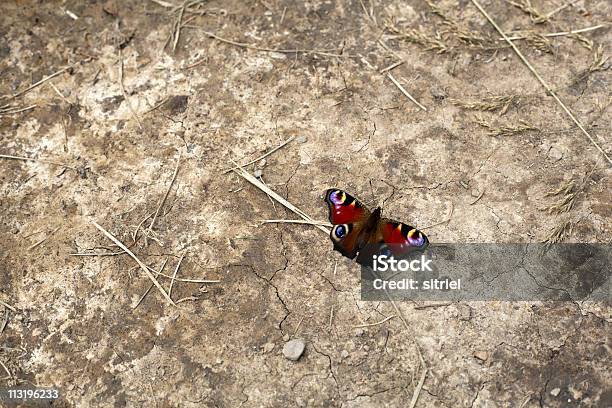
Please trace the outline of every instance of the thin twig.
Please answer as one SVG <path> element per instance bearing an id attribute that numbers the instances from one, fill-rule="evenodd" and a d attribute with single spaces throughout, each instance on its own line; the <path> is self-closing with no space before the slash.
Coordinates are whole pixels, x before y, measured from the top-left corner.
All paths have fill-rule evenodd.
<path id="1" fill-rule="evenodd" d="M 1 305 L 10 310 L 14 312 L 15 313 L 17 313 L 17 310 L 15 308 L 8 304 L 0 300 L 0 305 Z"/>
<path id="2" fill-rule="evenodd" d="M 268 156 L 273 153 L 282 148 L 295 139 L 295 136 L 292 136 L 281 144 L 257 158 L 250 161 L 249 162 L 239 166 L 240 167 L 244 167 L 257 162 Z M 238 167 L 233 167 L 235 168 L 229 168 L 223 171 L 222 174 L 225 174 L 237 168 Z"/>
<path id="3" fill-rule="evenodd" d="M 126 91 L 124 85 L 124 69 L 123 62 L 122 51 L 123 50 L 119 49 L 119 72 L 120 76 L 119 81 L 120 87 L 124 98 L 127 104 L 129 109 L 137 122 L 138 126 L 142 131 L 143 127 L 139 117 L 133 107 L 129 99 Z"/>
<path id="4" fill-rule="evenodd" d="M 513 49 L 514 51 L 547 91 L 563 109 L 572 120 L 588 138 L 591 142 L 604 156 L 610 164 L 612 164 L 612 160 L 603 149 L 585 129 L 581 123 L 566 106 L 552 89 L 542 78 L 517 47 L 506 35 L 497 24 L 484 9 L 477 0 L 471 0 L 472 2 L 494 27 L 504 39 Z"/>
<path id="5" fill-rule="evenodd" d="M 163 101 L 159 103 L 150 109 L 144 112 L 143 115 L 143 116 L 148 114 L 153 111 L 157 109 L 166 103 L 170 100 L 170 98 L 166 98 L 162 100 Z"/>
<path id="6" fill-rule="evenodd" d="M 10 310 L 7 307 L 5 310 L 5 314 L 3 322 L 0 326 L 0 333 L 1 335 L 4 331 L 9 321 Z"/>
<path id="7" fill-rule="evenodd" d="M 168 8 L 173 8 L 173 9 L 177 7 L 176 5 L 162 0 L 149 0 L 163 7 Z"/>
<path id="8" fill-rule="evenodd" d="M 265 47 L 261 47 L 246 43 L 242 43 L 226 39 L 219 36 L 211 32 L 205 31 L 201 27 L 192 25 L 184 25 L 183 27 L 187 28 L 191 28 L 200 30 L 206 35 L 219 41 L 232 45 L 243 48 L 251 49 L 264 52 L 268 52 L 287 53 L 291 54 L 296 53 L 315 54 L 333 57 L 340 57 L 344 58 L 351 56 L 343 54 L 338 54 L 330 53 L 326 51 L 310 49 L 277 49 Z"/>
<path id="9" fill-rule="evenodd" d="M 172 277 L 172 276 L 159 272 L 158 273 L 159 275 L 166 278 L 172 279 L 179 282 L 197 283 L 204 284 L 215 283 L 219 283 L 222 281 L 218 280 L 205 280 L 201 279 L 183 278 Z M 153 269 L 149 268 L 150 270 L 154 271 Z"/>
<path id="10" fill-rule="evenodd" d="M 137 303 L 133 308 L 134 311 L 142 302 L 154 286 L 154 285 L 155 284 L 151 283 L 147 290 L 146 290 Z M 170 257 L 166 258 L 160 268 L 160 270 L 157 274 L 158 277 L 161 272 L 162 272 L 169 258 Z"/>
<path id="11" fill-rule="evenodd" d="M 307 221 L 314 222 L 314 220 L 301 210 L 280 196 L 248 172 L 240 167 L 233 169 L 233 171 L 244 178 L 249 182 L 275 200 Z M 330 230 L 320 225 L 314 225 L 319 229 L 328 234 L 330 233 Z M 236 162 L 231 159 L 229 160 L 237 166 L 238 166 Z"/>
<path id="12" fill-rule="evenodd" d="M 11 372 L 4 363 L 0 360 L 0 364 L 6 372 L 8 375 L 8 379 L 13 378 L 13 376 Z"/>
<path id="13" fill-rule="evenodd" d="M 220 280 L 205 280 L 201 279 L 181 278 L 175 277 L 177 278 L 175 278 L 169 275 L 161 273 L 159 273 L 160 276 L 179 282 L 195 283 L 202 284 L 206 284 L 219 283 L 222 281 Z"/>
<path id="14" fill-rule="evenodd" d="M 43 243 L 49 238 L 55 234 L 61 227 L 62 226 L 58 227 L 54 230 L 47 236 L 27 248 L 28 251 L 32 250 L 37 247 Z"/>
<path id="15" fill-rule="evenodd" d="M 421 390 L 423 386 L 427 375 L 428 369 L 424 366 L 423 371 L 420 380 L 415 389 L 413 393 L 412 399 L 409 408 L 413 408 L 415 407 L 419 397 L 420 393 Z"/>
<path id="16" fill-rule="evenodd" d="M 148 277 L 158 289 L 170 304 L 176 306 L 165 290 L 151 273 L 144 263 L 133 254 L 127 247 L 111 234 L 107 231 L 101 226 L 94 221 L 91 221 L 94 226 L 98 229 L 108 238 L 132 257 L 138 264 Z"/>
<path id="17" fill-rule="evenodd" d="M 37 104 L 33 104 L 33 105 L 27 107 L 16 109 L 18 108 L 14 108 L 3 110 L 0 111 L 0 115 L 10 115 L 20 113 L 25 111 L 30 110 L 38 106 Z"/>
<path id="18" fill-rule="evenodd" d="M 404 64 L 405 60 L 401 60 L 388 66 L 380 70 L 379 72 L 382 74 L 388 71 L 390 71 L 399 66 L 403 64 Z"/>
<path id="19" fill-rule="evenodd" d="M 107 256 L 115 256 L 125 254 L 125 251 L 119 251 L 117 252 L 95 253 L 96 252 L 86 253 L 71 253 L 68 255 L 73 256 L 98 256 L 102 257 Z"/>
<path id="20" fill-rule="evenodd" d="M 364 324 L 353 326 L 353 328 L 361 328 L 377 326 L 386 322 L 397 316 L 394 315 L 392 315 L 378 322 L 368 324 Z"/>
<path id="21" fill-rule="evenodd" d="M 171 295 L 174 283 L 175 282 L 178 271 L 185 256 L 185 253 L 183 253 L 177 264 L 172 277 L 168 291 L 168 294 L 171 298 Z"/>
<path id="22" fill-rule="evenodd" d="M 473 205 L 479 201 L 483 196 L 485 192 L 485 190 L 484 188 L 477 198 L 470 203 L 470 205 Z"/>
<path id="23" fill-rule="evenodd" d="M 189 1 L 185 1 L 183 5 L 180 9 L 176 25 L 174 36 L 173 48 L 173 52 L 176 52 L 176 48 L 178 44 L 182 27 L 182 21 L 186 6 L 187 6 L 188 2 Z"/>
<path id="24" fill-rule="evenodd" d="M 581 29 L 567 31 L 541 34 L 546 37 L 554 37 L 565 36 L 587 32 L 596 30 L 608 26 L 608 24 L 599 24 L 599 25 L 588 27 Z M 509 36 L 508 39 L 513 41 L 516 40 L 520 40 L 527 39 L 527 36 L 518 35 L 516 36 Z M 505 41 L 504 37 L 497 40 L 500 41 Z"/>
<path id="25" fill-rule="evenodd" d="M 261 222 L 264 223 L 288 223 L 301 224 L 314 225 L 318 225 L 332 228 L 334 226 L 328 222 L 322 221 L 299 220 L 282 220 L 278 219 L 280 220 L 265 220 Z"/>
<path id="26" fill-rule="evenodd" d="M 448 306 L 452 304 L 451 302 L 444 302 L 443 303 L 439 303 L 427 304 L 413 306 L 415 310 L 420 310 L 430 308 L 443 307 Z"/>
<path id="27" fill-rule="evenodd" d="M 298 332 L 299 328 L 301 324 L 304 319 L 304 317 L 302 316 L 295 329 L 292 337 L 295 337 Z"/>
<path id="28" fill-rule="evenodd" d="M 18 97 L 28 92 L 37 87 L 43 83 L 59 75 L 64 72 L 73 67 L 73 65 L 70 65 L 46 77 L 33 84 L 27 88 L 7 98 L 5 101 L 9 101 Z"/>
<path id="29" fill-rule="evenodd" d="M 405 90 L 405 88 L 390 74 L 392 73 L 387 72 L 387 77 L 399 88 L 401 92 L 413 102 L 421 109 L 425 111 L 427 111 L 427 109 L 421 104 Z"/>
<path id="30" fill-rule="evenodd" d="M 194 296 L 190 296 L 188 297 L 182 298 L 176 301 L 177 305 L 178 304 L 188 301 L 195 301 L 199 300 L 199 298 Z"/>
<path id="31" fill-rule="evenodd" d="M 18 156 L 6 155 L 0 154 L 0 158 L 15 160 L 30 161 L 36 161 L 40 162 L 54 165 L 59 166 L 73 170 L 77 170 L 77 168 L 61 163 L 56 162 L 42 159 L 37 159 L 28 157 Z"/>
<path id="32" fill-rule="evenodd" d="M 180 162 L 180 153 L 178 158 L 176 166 L 172 177 L 171 182 L 165 194 L 158 207 L 150 224 L 148 228 L 151 231 L 161 209 L 165 203 L 174 183 L 176 179 L 178 173 Z"/>

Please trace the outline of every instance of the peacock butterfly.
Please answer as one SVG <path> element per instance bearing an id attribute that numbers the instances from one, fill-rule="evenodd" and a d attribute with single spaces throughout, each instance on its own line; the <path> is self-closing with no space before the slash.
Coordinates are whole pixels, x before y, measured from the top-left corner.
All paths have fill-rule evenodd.
<path id="1" fill-rule="evenodd" d="M 377 208 L 373 211 L 369 211 L 362 203 L 348 193 L 338 189 L 327 189 L 325 199 L 329 207 L 329 219 L 333 226 L 330 235 L 335 249 L 343 255 L 351 259 L 357 257 L 356 261 L 363 265 L 371 265 L 373 255 L 385 254 L 400 257 L 416 250 L 424 250 L 429 242 L 425 234 L 413 227 L 381 216 L 381 207 Z"/>

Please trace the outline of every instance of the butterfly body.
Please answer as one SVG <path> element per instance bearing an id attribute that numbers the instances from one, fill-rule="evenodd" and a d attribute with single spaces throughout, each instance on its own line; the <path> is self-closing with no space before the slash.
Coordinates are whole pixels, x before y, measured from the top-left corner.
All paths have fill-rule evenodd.
<path id="1" fill-rule="evenodd" d="M 329 208 L 329 219 L 333 226 L 330 235 L 335 249 L 352 260 L 357 256 L 357 262 L 364 264 L 370 264 L 373 255 L 386 253 L 400 256 L 416 249 L 424 249 L 428 243 L 427 237 L 420 231 L 413 227 L 400 222 L 382 217 L 382 211 L 380 207 L 370 211 L 360 202 L 348 193 L 338 189 L 330 189 L 326 191 L 325 198 Z"/>

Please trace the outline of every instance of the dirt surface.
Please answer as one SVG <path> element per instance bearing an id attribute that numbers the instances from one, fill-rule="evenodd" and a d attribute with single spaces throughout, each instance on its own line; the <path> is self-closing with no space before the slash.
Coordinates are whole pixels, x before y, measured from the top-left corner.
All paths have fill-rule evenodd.
<path id="1" fill-rule="evenodd" d="M 523 242 L 551 240 L 610 243 L 612 236 L 610 168 L 601 152 L 579 131 L 470 1 L 379 1 L 208 1 L 182 11 L 163 1 L 66 1 L 61 2 L 3 1 L 0 7 L 0 94 L 6 96 L 0 105 L 0 154 L 35 158 L 31 161 L 0 159 L 0 299 L 15 309 L 0 308 L 0 388 L 32 386 L 59 388 L 62 398 L 52 406 L 368 407 L 408 406 L 416 390 L 418 407 L 526 407 L 611 406 L 610 305 L 597 303 L 473 302 L 425 307 L 409 302 L 398 305 L 410 329 L 406 329 L 390 303 L 360 301 L 359 267 L 333 251 L 329 237 L 309 225 L 261 224 L 261 220 L 297 218 L 237 175 L 223 172 L 235 159 L 245 164 L 295 136 L 285 147 L 246 168 L 251 172 L 260 170 L 265 184 L 315 219 L 326 220 L 328 211 L 321 197 L 326 188 L 339 186 L 371 206 L 383 205 L 385 214 L 423 228 L 432 242 Z M 516 45 L 610 155 L 610 28 L 604 27 L 577 35 L 517 40 Z M 563 1 L 533 1 L 538 12 L 557 11 L 544 23 L 508 2 L 481 2 L 505 31 L 559 32 L 604 24 L 612 13 L 609 0 L 578 1 L 562 9 Z M 75 256 L 70 254 L 122 252 L 93 225 L 94 220 L 127 246 L 146 264 L 171 276 L 180 262 L 178 277 L 221 281 L 207 284 L 175 281 L 171 294 L 178 307 L 171 306 L 155 287 L 138 303 L 152 282 L 130 256 Z M 284 342 L 297 338 L 305 340 L 305 352 L 296 363 L 283 357 Z M 405 63 L 389 71 L 427 111 L 412 103 L 380 70 L 402 59 Z M 570 207 L 562 206 L 568 192 L 545 196 L 574 180 Z M 422 389 L 417 387 L 423 371 L 413 342 L 417 341 L 428 369 Z M 16 98 L 8 98 L 66 67 L 71 67 Z M 174 34 L 179 17 L 183 27 L 177 40 Z M 158 277 L 167 291 L 170 278 Z"/>

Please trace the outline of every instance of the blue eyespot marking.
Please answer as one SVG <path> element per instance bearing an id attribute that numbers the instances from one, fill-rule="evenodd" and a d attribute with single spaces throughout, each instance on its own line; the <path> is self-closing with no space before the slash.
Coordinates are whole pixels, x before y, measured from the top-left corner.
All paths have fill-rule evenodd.
<path id="1" fill-rule="evenodd" d="M 418 233 L 418 236 L 413 238 L 411 237 L 408 238 L 409 243 L 413 246 L 419 247 L 423 246 L 425 242 L 424 238 L 422 234 Z"/>
<path id="2" fill-rule="evenodd" d="M 335 229 L 335 236 L 340 239 L 344 238 L 346 235 L 346 227 L 343 225 L 338 225 Z"/>
<path id="3" fill-rule="evenodd" d="M 342 204 L 344 200 L 343 193 L 339 191 L 335 190 L 337 191 L 333 191 L 330 195 L 330 201 L 335 204 Z"/>
<path id="4" fill-rule="evenodd" d="M 384 255 L 388 257 L 392 256 L 392 252 L 390 248 L 389 247 L 385 245 L 386 246 L 382 246 L 380 250 L 380 255 Z"/>

